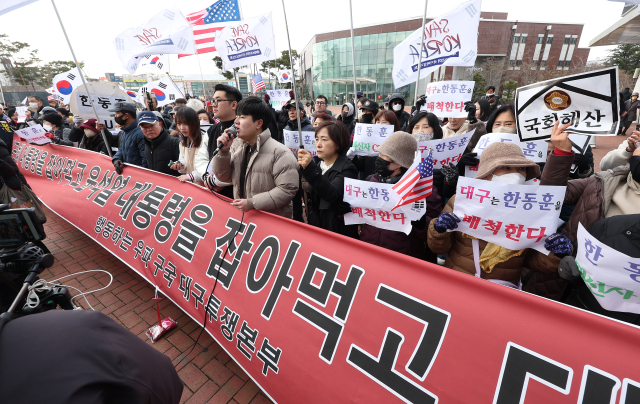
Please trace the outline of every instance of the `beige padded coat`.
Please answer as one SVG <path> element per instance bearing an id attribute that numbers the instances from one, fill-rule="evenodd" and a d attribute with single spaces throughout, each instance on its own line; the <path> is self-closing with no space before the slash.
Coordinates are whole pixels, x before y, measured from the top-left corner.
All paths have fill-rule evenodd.
<path id="1" fill-rule="evenodd" d="M 247 200 L 250 208 L 261 210 L 292 219 L 292 199 L 297 193 L 300 180 L 298 171 L 299 165 L 291 150 L 271 137 L 269 129 L 265 129 L 259 136 L 255 151 L 251 153 L 246 171 L 244 196 Z M 212 160 L 212 168 L 217 178 L 221 181 L 234 184 L 234 198 L 240 199 L 242 194 L 239 189 L 242 162 L 244 157 L 245 149 L 250 146 L 243 140 L 235 138 L 229 151 L 221 151 Z"/>

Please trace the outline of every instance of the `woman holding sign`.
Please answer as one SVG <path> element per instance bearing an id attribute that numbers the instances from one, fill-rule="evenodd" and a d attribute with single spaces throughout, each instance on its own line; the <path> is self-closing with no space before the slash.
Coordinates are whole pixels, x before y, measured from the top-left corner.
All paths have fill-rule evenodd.
<path id="1" fill-rule="evenodd" d="M 523 268 L 528 268 L 533 271 L 545 273 L 556 273 L 561 257 L 572 254 L 572 245 L 568 238 L 559 234 L 553 234 L 546 239 L 544 247 L 553 254 L 547 255 L 532 249 L 512 250 L 471 236 L 459 231 L 446 231 L 456 229 L 460 220 L 453 212 L 457 195 L 453 195 L 438 218 L 431 221 L 428 234 L 428 245 L 436 254 L 448 254 L 445 263 L 446 267 L 513 288 L 522 289 L 521 279 Z M 510 142 L 492 143 L 482 153 L 476 179 L 511 184 L 524 185 L 525 181 L 536 178 L 540 175 L 540 168 L 536 163 L 526 158 L 518 145 Z M 555 154 L 563 153 L 573 155 L 567 133 L 552 139 L 556 147 Z M 540 185 L 564 185 L 566 178 L 543 176 Z M 498 228 L 494 234 L 507 234 Z M 491 224 L 484 223 L 483 227 L 488 228 Z"/>
<path id="2" fill-rule="evenodd" d="M 351 211 L 349 204 L 343 201 L 344 183 L 344 178 L 357 178 L 358 171 L 351 161 L 347 158 L 345 153 L 349 146 L 350 137 L 345 126 L 341 122 L 335 121 L 321 122 L 315 130 L 317 156 L 312 158 L 311 154 L 306 150 L 302 149 L 298 150 L 298 162 L 302 169 L 302 175 L 309 185 L 310 196 L 307 207 L 309 224 L 353 238 L 358 238 L 357 225 L 345 225 L 343 215 Z"/>

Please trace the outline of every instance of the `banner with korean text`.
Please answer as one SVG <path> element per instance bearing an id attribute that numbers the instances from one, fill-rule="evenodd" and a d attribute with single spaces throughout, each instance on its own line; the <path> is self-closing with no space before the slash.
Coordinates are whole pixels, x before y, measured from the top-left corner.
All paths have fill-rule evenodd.
<path id="1" fill-rule="evenodd" d="M 300 136 L 298 131 L 293 131 L 283 130 L 283 137 L 284 143 L 297 157 L 300 146 Z M 302 142 L 304 149 L 310 153 L 312 157 L 317 155 L 315 140 L 315 132 L 307 131 L 302 131 Z"/>
<path id="2" fill-rule="evenodd" d="M 459 118 L 467 117 L 468 113 L 465 110 L 465 102 L 471 101 L 475 83 L 474 81 L 441 81 L 428 83 L 425 94 L 427 98 L 426 103 L 422 106 L 421 110 L 433 113 L 438 117 Z"/>
<path id="3" fill-rule="evenodd" d="M 269 103 L 276 111 L 280 111 L 285 104 L 293 98 L 289 95 L 291 90 L 280 89 L 282 90 L 268 90 L 267 93 L 270 98 Z"/>
<path id="4" fill-rule="evenodd" d="M 464 177 L 458 178 L 454 212 L 461 220 L 456 231 L 461 231 L 472 236 L 501 246 L 513 250 L 532 248 L 546 255 L 548 251 L 544 248 L 545 239 L 557 229 L 559 222 L 559 216 L 567 187 L 551 186 L 538 186 L 506 184 Z"/>
<path id="5" fill-rule="evenodd" d="M 605 69 L 572 75 L 519 87 L 516 91 L 515 100 L 517 131 L 522 141 L 541 139 L 549 139 L 555 123 L 559 121 L 559 125 L 573 124 L 567 128 L 566 132 L 585 135 L 613 135 L 617 133 L 619 122 L 618 75 L 617 66 Z"/>
<path id="6" fill-rule="evenodd" d="M 421 159 L 423 160 L 428 157 L 430 149 L 433 149 L 434 169 L 440 169 L 444 166 L 448 166 L 452 163 L 457 164 L 467 146 L 469 141 L 475 132 L 475 128 L 473 130 L 464 134 L 448 138 L 435 140 L 418 142 L 418 149 L 421 155 Z"/>
<path id="7" fill-rule="evenodd" d="M 394 125 L 383 125 L 371 124 L 357 123 L 355 128 L 353 140 L 353 146 L 356 155 L 369 156 L 378 156 L 378 147 L 385 141 L 387 137 L 393 133 L 394 129 Z"/>
<path id="8" fill-rule="evenodd" d="M 13 156 L 33 190 L 49 208 L 66 219 L 150 282 L 201 325 L 206 319 L 206 330 L 271 399 L 279 404 L 351 403 L 538 403 L 575 404 L 581 396 L 602 398 L 602 385 L 609 385 L 610 402 L 635 403 L 640 394 L 640 353 L 637 348 L 640 329 L 615 321 L 287 219 L 254 210 L 244 214 L 197 185 L 179 182 L 176 178 L 129 165 L 120 176 L 114 173 L 109 157 L 85 150 L 55 145 L 34 146 L 14 137 Z M 606 354 L 594 355 L 593 347 L 604 347 Z"/>
<path id="9" fill-rule="evenodd" d="M 601 306 L 608 310 L 640 314 L 640 259 L 628 256 L 608 246 L 591 235 L 580 223 L 578 232 L 576 261 L 583 280 L 589 286 L 592 293 Z"/>

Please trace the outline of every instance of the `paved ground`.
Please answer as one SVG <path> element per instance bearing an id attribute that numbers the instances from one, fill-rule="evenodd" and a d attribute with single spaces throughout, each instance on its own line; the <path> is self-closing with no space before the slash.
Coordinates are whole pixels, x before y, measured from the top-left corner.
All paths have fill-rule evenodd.
<path id="1" fill-rule="evenodd" d="M 42 278 L 50 280 L 66 275 L 93 269 L 104 269 L 114 275 L 114 282 L 109 288 L 88 297 L 95 310 L 100 310 L 150 344 L 144 332 L 158 320 L 153 299 L 154 289 L 144 280 L 98 244 L 52 212 L 47 211 L 48 221 L 45 226 L 47 237 L 45 243 L 57 259 L 55 266 L 43 272 Z M 178 367 L 178 372 L 185 385 L 182 402 L 191 404 L 208 403 L 258 404 L 271 402 L 210 336 L 204 332 L 193 351 Z M 201 329 L 174 304 L 165 299 L 160 304 L 163 317 L 170 317 L 177 321 L 178 327 L 151 346 L 170 357 L 175 365 L 190 350 Z M 108 275 L 89 273 L 65 280 L 65 283 L 85 291 L 99 288 L 108 282 Z M 599 171 L 599 161 L 608 151 L 617 147 L 624 137 L 599 137 L 594 152 L 597 170 Z M 81 305 L 86 306 L 84 301 L 80 300 Z"/>

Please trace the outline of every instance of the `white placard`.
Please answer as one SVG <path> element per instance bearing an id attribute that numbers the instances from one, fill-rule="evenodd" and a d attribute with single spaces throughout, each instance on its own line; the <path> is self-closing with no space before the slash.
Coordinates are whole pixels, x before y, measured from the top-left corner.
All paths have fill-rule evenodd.
<path id="1" fill-rule="evenodd" d="M 29 143 L 39 145 L 43 145 L 51 142 L 51 139 L 46 136 L 46 131 L 41 125 L 37 124 L 28 128 L 21 129 L 14 132 Z"/>
<path id="2" fill-rule="evenodd" d="M 367 156 L 378 156 L 378 148 L 386 139 L 389 136 L 394 132 L 394 125 L 382 125 L 357 123 L 355 128 L 354 135 L 353 146 L 356 155 Z"/>
<path id="3" fill-rule="evenodd" d="M 283 133 L 284 143 L 297 157 L 300 144 L 299 139 L 299 131 L 292 131 L 284 130 Z M 307 131 L 302 131 L 302 139 L 305 150 L 309 152 L 312 156 L 316 156 L 317 154 L 315 142 L 315 132 Z"/>
<path id="4" fill-rule="evenodd" d="M 267 93 L 271 99 L 269 101 L 271 106 L 277 111 L 280 111 L 287 102 L 291 100 L 290 90 L 282 89 L 284 90 L 268 90 Z"/>
<path id="5" fill-rule="evenodd" d="M 591 235 L 583 226 L 579 223 L 577 242 L 577 253 L 576 260 L 583 280 L 601 306 L 607 310 L 640 314 L 640 259 L 630 257 L 604 244 Z"/>
<path id="6" fill-rule="evenodd" d="M 241 21 L 235 21 L 231 22 L 224 28 L 216 33 L 215 46 L 222 60 L 222 71 L 229 71 L 234 68 L 245 66 L 277 58 L 275 44 L 275 37 L 273 31 L 272 13 L 268 13 L 259 17 L 252 18 Z"/>
<path id="7" fill-rule="evenodd" d="M 344 215 L 345 224 L 365 224 L 384 229 L 402 232 L 408 235 L 412 230 L 411 221 L 419 220 L 426 212 L 426 203 L 424 199 L 411 204 L 400 206 L 392 211 L 401 197 L 392 189 L 393 184 L 381 183 L 344 178 L 344 201 L 350 204 L 352 212 Z"/>
<path id="8" fill-rule="evenodd" d="M 20 123 L 25 122 L 26 118 L 26 113 L 28 109 L 28 107 L 16 107 L 16 111 L 18 114 L 18 122 Z"/>
<path id="9" fill-rule="evenodd" d="M 422 50 L 421 77 L 425 77 L 442 66 L 474 66 L 477 55 L 478 33 L 481 4 L 481 0 L 472 0 L 461 4 L 451 11 L 436 18 L 424 26 L 423 32 L 421 27 L 394 48 L 393 66 L 392 75 L 395 89 L 413 83 L 417 80 L 417 75 L 421 37 L 424 32 L 424 42 Z"/>
<path id="10" fill-rule="evenodd" d="M 425 94 L 427 97 L 426 103 L 422 106 L 421 110 L 433 113 L 439 117 L 456 118 L 460 118 L 467 117 L 468 113 L 464 109 L 465 102 L 471 101 L 475 83 L 474 81 L 442 81 L 438 82 L 428 83 Z"/>
<path id="11" fill-rule="evenodd" d="M 448 138 L 428 141 L 418 142 L 418 149 L 421 155 L 421 159 L 423 160 L 427 158 L 429 154 L 429 148 L 433 149 L 434 169 L 440 169 L 444 166 L 447 166 L 451 163 L 457 164 L 467 146 L 469 141 L 475 132 L 475 129 L 464 134 Z"/>
<path id="12" fill-rule="evenodd" d="M 522 150 L 526 158 L 537 163 L 545 163 L 547 159 L 547 155 L 548 145 L 546 141 L 541 140 L 537 141 L 532 141 L 520 142 L 520 138 L 517 134 L 501 133 L 488 133 L 480 138 L 476 146 L 473 151 L 477 153 L 479 158 L 484 150 L 491 144 L 501 142 L 512 142 L 517 144 Z"/>
<path id="13" fill-rule="evenodd" d="M 457 186 L 454 213 L 461 221 L 455 231 L 460 231 L 483 240 L 514 250 L 531 248 L 548 255 L 548 251 L 544 247 L 545 239 L 557 230 L 561 208 L 565 197 L 566 187 L 552 186 L 538 186 L 506 184 L 463 177 L 459 177 Z"/>
<path id="14" fill-rule="evenodd" d="M 515 99 L 517 131 L 521 140 L 549 139 L 555 123 L 559 121 L 559 125 L 572 124 L 564 131 L 578 134 L 602 136 L 607 135 L 616 135 L 619 123 L 618 74 L 617 66 L 596 71 L 577 74 L 520 87 L 516 91 Z"/>

